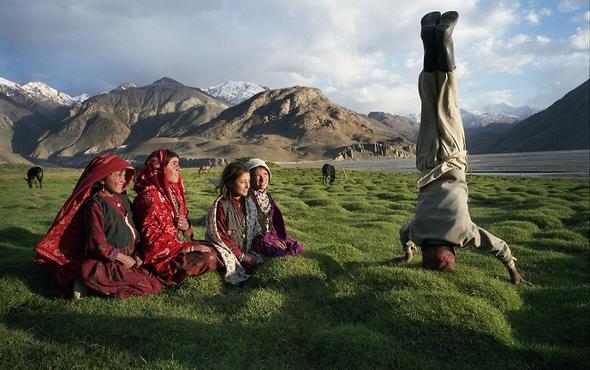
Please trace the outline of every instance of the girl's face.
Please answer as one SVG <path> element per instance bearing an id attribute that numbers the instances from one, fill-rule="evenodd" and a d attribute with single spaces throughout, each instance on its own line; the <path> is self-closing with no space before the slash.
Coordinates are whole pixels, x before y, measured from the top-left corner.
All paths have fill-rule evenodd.
<path id="1" fill-rule="evenodd" d="M 126 181 L 126 171 L 125 169 L 117 171 L 107 176 L 101 181 L 104 185 L 104 190 L 111 194 L 120 193 L 124 190 L 124 186 Z"/>
<path id="2" fill-rule="evenodd" d="M 261 192 L 266 190 L 267 187 L 269 183 L 269 174 L 267 170 L 265 168 L 261 167 L 256 167 L 253 173 L 253 176 L 252 185 L 254 189 Z"/>
<path id="3" fill-rule="evenodd" d="M 165 169 L 166 176 L 169 183 L 173 183 L 174 184 L 178 183 L 180 174 L 179 158 L 175 157 L 172 157 L 166 166 Z"/>
<path id="4" fill-rule="evenodd" d="M 249 172 L 245 172 L 236 179 L 232 185 L 231 189 L 234 195 L 247 196 L 250 185 L 250 176 Z"/>

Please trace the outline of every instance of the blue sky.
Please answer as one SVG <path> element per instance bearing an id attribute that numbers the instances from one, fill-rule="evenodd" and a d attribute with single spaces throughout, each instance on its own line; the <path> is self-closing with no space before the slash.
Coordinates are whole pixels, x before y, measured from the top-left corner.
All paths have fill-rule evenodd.
<path id="1" fill-rule="evenodd" d="M 433 10 L 457 10 L 461 14 L 454 35 L 461 105 L 476 109 L 502 102 L 515 106 L 524 105 L 545 108 L 589 78 L 589 9 L 587 0 L 537 1 L 491 1 L 457 0 L 436 1 L 350 0 L 195 0 L 125 0 L 54 0 L 3 0 L 0 15 L 0 76 L 21 84 L 37 79 L 71 95 L 84 93 L 96 94 L 128 81 L 144 86 L 166 75 L 187 85 L 204 88 L 229 80 L 249 81 L 275 88 L 298 85 L 319 87 L 336 103 L 359 112 L 382 111 L 397 114 L 417 113 L 419 105 L 416 83 L 422 60 L 422 46 L 419 36 L 419 21 L 423 14 Z"/>

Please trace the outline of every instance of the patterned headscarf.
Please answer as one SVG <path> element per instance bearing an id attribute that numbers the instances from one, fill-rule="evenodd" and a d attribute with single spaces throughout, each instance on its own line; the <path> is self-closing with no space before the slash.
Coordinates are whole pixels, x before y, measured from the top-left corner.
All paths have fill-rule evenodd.
<path id="1" fill-rule="evenodd" d="M 78 211 L 86 199 L 91 195 L 94 184 L 98 182 L 114 172 L 126 169 L 124 189 L 131 183 L 136 170 L 123 158 L 110 154 L 104 154 L 95 158 L 88 164 L 77 183 L 71 195 L 58 213 L 47 233 L 37 244 L 35 248 L 36 254 L 35 263 L 47 266 L 54 275 L 58 283 L 59 288 L 63 289 L 73 278 L 81 263 L 83 252 L 81 233 L 83 227 L 81 219 L 81 215 Z"/>
<path id="2" fill-rule="evenodd" d="M 179 208 L 180 215 L 186 217 L 187 213 L 185 191 L 181 176 L 176 184 L 169 183 L 166 175 L 165 166 L 165 156 L 168 149 L 159 149 L 150 154 L 145 163 L 135 184 L 134 189 L 138 194 L 150 187 L 155 187 L 166 199 L 167 203 L 174 212 L 175 216 L 179 216 L 175 206 L 175 197 Z M 172 188 L 175 194 L 170 193 Z"/>

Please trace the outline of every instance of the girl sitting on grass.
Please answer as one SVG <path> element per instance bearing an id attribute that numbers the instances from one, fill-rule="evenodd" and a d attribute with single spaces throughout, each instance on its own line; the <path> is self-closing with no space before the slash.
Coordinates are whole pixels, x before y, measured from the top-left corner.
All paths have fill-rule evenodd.
<path id="1" fill-rule="evenodd" d="M 271 257 L 291 255 L 302 253 L 304 249 L 303 245 L 292 239 L 287 236 L 286 227 L 282 213 L 275 202 L 271 195 L 266 191 L 272 176 L 271 170 L 263 160 L 256 158 L 248 160 L 245 164 L 250 171 L 251 185 L 250 196 L 256 204 L 259 222 L 263 231 L 253 241 L 252 249 L 258 253 L 267 257 Z"/>
<path id="2" fill-rule="evenodd" d="M 36 246 L 37 256 L 35 262 L 47 267 L 57 282 L 59 292 L 64 296 L 73 290 L 74 298 L 79 298 L 87 287 L 99 294 L 118 297 L 159 293 L 161 286 L 159 280 L 149 272 L 141 268 L 142 262 L 136 253 L 136 244 L 139 239 L 139 235 L 134 225 L 130 205 L 125 190 L 131 181 L 135 171 L 123 158 L 109 154 L 105 154 L 93 159 L 86 168 L 79 180 L 72 194 L 59 212 L 54 222 L 43 239 Z"/>
<path id="3" fill-rule="evenodd" d="M 186 203 L 184 186 L 180 174 L 179 157 L 176 153 L 166 149 L 159 149 L 150 154 L 144 165 L 135 185 L 135 190 L 138 194 L 134 202 L 134 208 L 142 237 L 141 250 L 145 264 L 157 274 L 164 283 L 168 285 L 181 283 L 189 276 L 198 276 L 217 269 L 217 255 L 212 247 L 203 242 L 192 240 L 192 227 L 187 218 L 188 214 Z"/>
<path id="4" fill-rule="evenodd" d="M 207 222 L 206 239 L 215 246 L 222 256 L 226 269 L 225 279 L 230 283 L 237 284 L 247 279 L 264 260 L 261 256 L 252 250 L 252 241 L 261 231 L 257 216 L 257 210 L 254 202 L 248 195 L 250 184 L 250 174 L 248 168 L 238 160 L 227 165 L 222 172 L 221 178 L 212 180 L 219 190 L 219 195 L 208 212 Z"/>

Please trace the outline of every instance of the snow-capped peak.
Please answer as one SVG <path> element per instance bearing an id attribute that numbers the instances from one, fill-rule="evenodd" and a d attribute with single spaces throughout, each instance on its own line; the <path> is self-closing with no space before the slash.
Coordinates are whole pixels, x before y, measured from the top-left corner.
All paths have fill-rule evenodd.
<path id="1" fill-rule="evenodd" d="M 12 88 L 17 88 L 18 86 L 18 84 L 9 80 L 5 79 L 1 77 L 0 78 L 0 85 L 6 86 Z"/>
<path id="2" fill-rule="evenodd" d="M 212 86 L 205 90 L 206 92 L 215 97 L 223 99 L 234 105 L 242 102 L 261 92 L 269 90 L 269 88 L 262 85 L 248 82 L 236 81 L 226 81 L 218 85 Z"/>
<path id="3" fill-rule="evenodd" d="M 30 82 L 22 86 L 22 88 L 32 94 L 53 98 L 55 98 L 60 94 L 57 90 L 42 82 L 38 81 Z"/>
<path id="4" fill-rule="evenodd" d="M 131 82 L 125 82 L 121 84 L 114 90 L 124 90 L 132 88 L 136 88 L 137 86 L 137 85 Z"/>
<path id="5" fill-rule="evenodd" d="M 39 98 L 57 102 L 58 104 L 71 106 L 77 102 L 69 95 L 63 92 L 59 92 L 59 91 L 44 83 L 39 81 L 33 81 L 35 82 L 30 82 L 22 86 L 22 89 L 30 94 Z"/>
<path id="6" fill-rule="evenodd" d="M 518 117 L 522 119 L 526 118 L 540 111 L 540 109 L 523 105 L 525 106 L 514 106 L 504 103 L 498 103 L 484 108 L 484 110 L 491 113 L 500 114 L 510 115 Z"/>
<path id="7" fill-rule="evenodd" d="M 89 95 L 85 93 L 82 94 L 74 97 L 72 97 L 72 101 L 73 100 L 78 103 L 82 103 L 89 98 Z"/>
<path id="8" fill-rule="evenodd" d="M 137 88 L 137 86 L 135 83 L 131 82 L 125 82 L 123 83 L 122 83 L 115 88 L 108 90 L 103 91 L 101 94 L 108 94 L 108 93 L 116 91 L 125 90 L 132 88 Z"/>
<path id="9" fill-rule="evenodd" d="M 88 98 L 88 94 L 83 94 L 74 98 L 67 94 L 68 93 L 61 92 L 43 82 L 37 81 L 29 82 L 22 86 L 9 80 L 0 77 L 0 91 L 10 96 L 22 94 L 21 95 L 32 97 L 36 99 L 52 101 L 61 105 L 71 106 L 82 102 Z"/>

